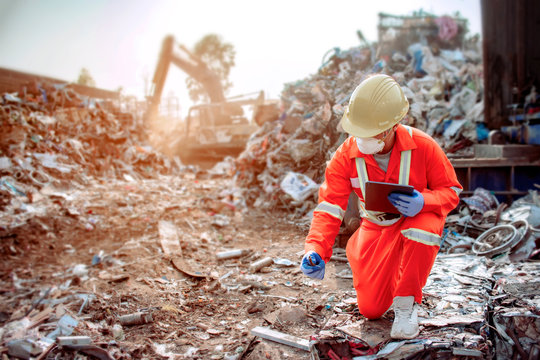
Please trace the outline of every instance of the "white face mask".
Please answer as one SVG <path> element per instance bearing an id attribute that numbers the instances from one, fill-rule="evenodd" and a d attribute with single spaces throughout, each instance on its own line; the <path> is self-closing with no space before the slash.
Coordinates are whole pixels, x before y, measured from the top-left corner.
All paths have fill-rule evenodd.
<path id="1" fill-rule="evenodd" d="M 385 142 L 386 138 L 390 135 L 391 131 L 387 129 L 387 132 L 382 139 L 371 138 L 367 138 L 355 137 L 358 148 L 362 153 L 367 154 L 375 154 L 381 152 L 385 146 Z"/>
<path id="2" fill-rule="evenodd" d="M 372 138 L 364 138 L 356 137 L 356 141 L 359 151 L 365 154 L 374 154 L 378 153 L 383 150 L 385 144 L 384 141 L 378 139 Z"/>

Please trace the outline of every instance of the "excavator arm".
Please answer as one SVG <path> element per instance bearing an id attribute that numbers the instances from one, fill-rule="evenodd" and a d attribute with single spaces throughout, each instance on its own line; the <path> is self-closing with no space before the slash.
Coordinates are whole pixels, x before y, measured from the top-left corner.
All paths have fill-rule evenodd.
<path id="1" fill-rule="evenodd" d="M 176 44 L 173 36 L 169 35 L 163 41 L 160 55 L 152 81 L 150 92 L 148 99 L 149 105 L 147 115 L 147 119 L 153 118 L 157 114 L 165 82 L 168 72 L 171 63 L 177 66 L 190 76 L 200 83 L 201 83 L 210 99 L 211 103 L 217 103 L 224 102 L 225 98 L 220 79 L 204 62 L 189 51 L 185 46 Z"/>

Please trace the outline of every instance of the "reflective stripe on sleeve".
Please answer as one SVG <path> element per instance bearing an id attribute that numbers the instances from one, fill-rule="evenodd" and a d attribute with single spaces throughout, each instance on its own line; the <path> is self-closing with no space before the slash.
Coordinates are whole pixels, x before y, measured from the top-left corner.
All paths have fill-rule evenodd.
<path id="1" fill-rule="evenodd" d="M 355 188 L 360 188 L 360 181 L 358 177 L 356 178 L 350 178 L 351 184 L 352 187 Z"/>
<path id="2" fill-rule="evenodd" d="M 457 187 L 451 187 L 451 189 L 455 191 L 458 196 L 461 194 L 462 191 L 463 190 Z"/>
<path id="3" fill-rule="evenodd" d="M 423 244 L 431 246 L 440 246 L 441 242 L 441 237 L 436 234 L 428 232 L 424 230 L 414 228 L 410 228 L 401 231 L 402 235 L 406 237 L 411 240 L 416 241 Z"/>
<path id="4" fill-rule="evenodd" d="M 344 215 L 345 211 L 338 206 L 325 201 L 324 201 L 320 203 L 319 203 L 315 209 L 314 211 L 323 212 L 327 213 L 339 219 L 339 220 L 343 220 Z"/>

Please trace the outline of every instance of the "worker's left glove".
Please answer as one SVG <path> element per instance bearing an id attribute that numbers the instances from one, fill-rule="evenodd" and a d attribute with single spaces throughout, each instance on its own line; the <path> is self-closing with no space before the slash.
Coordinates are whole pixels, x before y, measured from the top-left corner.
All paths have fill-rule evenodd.
<path id="1" fill-rule="evenodd" d="M 388 197 L 389 200 L 399 212 L 408 217 L 412 217 L 418 214 L 422 209 L 424 205 L 424 199 L 422 194 L 416 190 L 414 190 L 412 195 L 410 195 L 394 192 L 389 194 Z"/>
<path id="2" fill-rule="evenodd" d="M 312 278 L 321 280 L 324 278 L 325 270 L 325 263 L 317 252 L 313 251 L 309 251 L 303 256 L 301 264 L 301 269 L 304 274 Z"/>

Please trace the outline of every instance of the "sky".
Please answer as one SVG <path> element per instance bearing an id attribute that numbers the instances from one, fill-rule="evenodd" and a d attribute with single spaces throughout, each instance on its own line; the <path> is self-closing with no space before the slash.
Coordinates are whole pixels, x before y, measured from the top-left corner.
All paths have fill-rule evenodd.
<path id="1" fill-rule="evenodd" d="M 227 96 L 264 91 L 267 98 L 279 98 L 284 84 L 303 79 L 317 72 L 326 53 L 336 46 L 344 50 L 360 45 L 356 32 L 360 29 L 369 43 L 377 40 L 378 12 L 396 15 L 409 15 L 421 9 L 438 16 L 459 14 L 469 21 L 470 34 L 481 34 L 480 0 L 379 0 L 375 1 L 355 0 L 275 0 L 271 1 L 249 0 L 23 0 L 0 0 L 0 67 L 49 76 L 68 81 L 76 81 L 82 68 L 88 69 L 97 87 L 112 90 L 122 87 L 124 93 L 142 98 L 154 71 L 163 38 L 170 33 L 178 42 L 191 49 L 204 36 L 211 33 L 219 35 L 224 41 L 232 44 L 236 51 L 236 64 L 229 75 L 233 85 Z M 173 94 L 179 98 L 183 114 L 191 104 L 185 84 L 186 74 L 173 66 L 168 76 L 163 95 Z"/>

